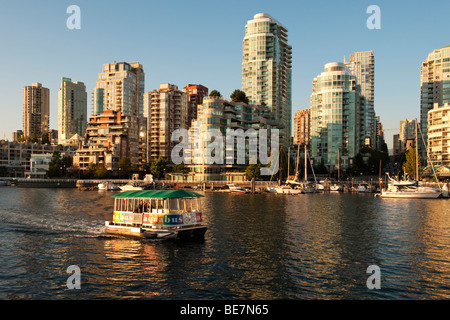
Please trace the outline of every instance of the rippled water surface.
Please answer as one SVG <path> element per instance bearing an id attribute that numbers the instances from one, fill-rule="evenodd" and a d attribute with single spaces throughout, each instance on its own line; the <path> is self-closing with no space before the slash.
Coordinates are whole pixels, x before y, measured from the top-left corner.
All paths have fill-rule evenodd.
<path id="1" fill-rule="evenodd" d="M 401 200 L 376 198 L 369 194 L 314 194 L 290 196 L 265 194 L 249 195 L 218 193 L 205 193 L 202 204 L 208 230 L 204 241 L 184 243 L 130 239 L 104 235 L 104 220 L 110 220 L 112 212 L 112 193 L 92 191 L 84 192 L 72 189 L 39 189 L 0 187 L 0 299 L 268 299 L 450 299 L 450 200 Z M 369 275 L 366 268 L 371 265 L 378 265 L 381 271 L 381 290 L 368 290 L 366 283 Z M 71 265 L 78 265 L 81 271 L 81 290 L 67 289 L 67 268 Z"/>

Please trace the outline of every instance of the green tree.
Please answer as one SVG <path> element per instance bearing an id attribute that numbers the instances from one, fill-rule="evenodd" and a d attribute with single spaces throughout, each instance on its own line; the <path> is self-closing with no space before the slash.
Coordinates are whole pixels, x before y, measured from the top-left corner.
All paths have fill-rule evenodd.
<path id="1" fill-rule="evenodd" d="M 37 143 L 38 141 L 38 139 L 35 133 L 32 133 L 29 138 L 28 137 L 29 142 L 33 143 Z"/>
<path id="2" fill-rule="evenodd" d="M 234 90 L 230 97 L 231 98 L 233 102 L 243 102 L 247 104 L 249 103 L 249 100 L 244 91 L 242 91 L 238 89 Z"/>
<path id="3" fill-rule="evenodd" d="M 222 96 L 220 92 L 216 90 L 212 90 L 210 94 L 208 95 L 211 97 L 220 97 Z"/>
<path id="4" fill-rule="evenodd" d="M 163 157 L 159 157 L 159 158 L 153 161 L 150 166 L 150 171 L 153 176 L 158 179 L 161 179 L 164 175 L 166 168 L 166 163 Z"/>
<path id="5" fill-rule="evenodd" d="M 52 158 L 49 164 L 49 168 L 46 173 L 47 177 L 52 178 L 56 178 L 61 177 L 62 174 L 61 169 L 63 162 L 63 160 L 60 152 L 58 151 L 54 151 L 52 155 Z"/>
<path id="6" fill-rule="evenodd" d="M 183 164 L 175 164 L 177 165 L 173 166 L 172 170 L 173 172 L 177 172 L 188 173 L 189 171 L 189 169 Z"/>
<path id="7" fill-rule="evenodd" d="M 407 151 L 405 156 L 406 160 L 406 161 L 403 166 L 403 171 L 413 177 L 417 176 L 416 175 L 416 148 L 412 148 Z M 418 162 L 418 171 L 420 174 L 421 168 L 421 158 L 419 153 L 417 158 Z"/>
<path id="8" fill-rule="evenodd" d="M 108 172 L 104 165 L 100 164 L 98 164 L 95 169 L 94 176 L 94 177 L 100 179 L 109 177 L 108 176 Z"/>
<path id="9" fill-rule="evenodd" d="M 124 177 L 129 177 L 132 167 L 131 159 L 127 157 L 122 157 L 119 161 L 119 165 L 118 163 L 120 175 L 121 177 L 126 176 Z"/>
<path id="10" fill-rule="evenodd" d="M 248 181 L 252 180 L 252 178 L 256 178 L 254 179 L 260 178 L 260 172 L 261 164 L 259 163 L 257 164 L 250 164 L 247 168 L 245 174 Z"/>
<path id="11" fill-rule="evenodd" d="M 42 133 L 42 144 L 50 144 L 50 140 L 49 135 L 48 133 L 44 133 L 43 135 Z"/>

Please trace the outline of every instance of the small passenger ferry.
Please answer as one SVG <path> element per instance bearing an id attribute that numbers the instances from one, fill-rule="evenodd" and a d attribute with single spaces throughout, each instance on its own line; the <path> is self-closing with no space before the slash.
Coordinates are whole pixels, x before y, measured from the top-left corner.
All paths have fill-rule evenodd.
<path id="1" fill-rule="evenodd" d="M 140 191 L 126 191 L 112 196 L 114 199 L 113 221 L 105 221 L 106 233 L 153 239 L 203 239 L 207 228 L 203 223 L 202 213 L 200 209 L 199 198 L 204 196 L 200 194 L 186 190 L 144 190 Z"/>

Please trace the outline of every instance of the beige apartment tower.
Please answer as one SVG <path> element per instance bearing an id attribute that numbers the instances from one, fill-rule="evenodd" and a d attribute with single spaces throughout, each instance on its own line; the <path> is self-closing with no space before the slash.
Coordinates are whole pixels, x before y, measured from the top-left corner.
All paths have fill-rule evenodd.
<path id="1" fill-rule="evenodd" d="M 162 156 L 169 164 L 171 161 L 171 152 L 172 148 L 176 143 L 171 141 L 171 136 L 174 130 L 182 128 L 187 129 L 188 125 L 188 95 L 175 85 L 166 83 L 160 85 L 160 88 L 151 92 L 146 92 L 144 95 L 145 106 L 144 104 L 144 115 L 147 119 L 148 137 L 148 158 L 150 162 Z"/>
<path id="2" fill-rule="evenodd" d="M 83 82 L 74 82 L 69 78 L 62 78 L 61 85 L 58 94 L 58 143 L 63 145 L 78 144 L 78 137 L 84 137 L 86 131 L 87 121 L 87 96 L 86 87 Z"/>
<path id="3" fill-rule="evenodd" d="M 23 132 L 24 136 L 29 137 L 34 134 L 36 138 L 41 139 L 43 133 L 48 133 L 50 117 L 50 111 L 49 88 L 42 87 L 42 83 L 35 83 L 30 86 L 23 87 Z"/>
<path id="4" fill-rule="evenodd" d="M 294 126 L 293 145 L 309 145 L 310 141 L 311 116 L 311 108 L 306 108 L 308 109 L 299 110 L 295 112 L 294 119 Z"/>
<path id="5" fill-rule="evenodd" d="M 425 143 L 428 138 L 428 112 L 433 109 L 436 103 L 440 106 L 444 106 L 445 103 L 450 102 L 450 45 L 442 48 L 433 50 L 428 56 L 421 66 L 421 89 L 420 112 L 420 127 Z M 419 135 L 419 149 L 423 160 L 426 161 L 427 157 L 426 152 L 427 148 L 423 144 L 420 132 Z"/>

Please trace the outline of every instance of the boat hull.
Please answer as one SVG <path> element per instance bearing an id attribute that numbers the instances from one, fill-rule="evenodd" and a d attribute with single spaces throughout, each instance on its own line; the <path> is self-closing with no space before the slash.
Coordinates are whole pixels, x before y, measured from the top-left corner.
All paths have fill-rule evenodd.
<path id="1" fill-rule="evenodd" d="M 207 226 L 196 226 L 180 228 L 169 228 L 165 229 L 136 227 L 116 225 L 109 221 L 105 222 L 106 227 L 105 231 L 107 234 L 111 234 L 124 236 L 137 238 L 150 239 L 165 239 L 180 240 L 199 239 L 203 239 L 205 234 L 207 230 Z"/>
<path id="2" fill-rule="evenodd" d="M 414 199 L 436 199 L 440 197 L 440 193 L 436 192 L 393 192 L 385 191 L 380 194 L 380 197 L 385 198 L 395 198 Z"/>

